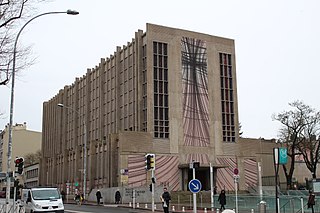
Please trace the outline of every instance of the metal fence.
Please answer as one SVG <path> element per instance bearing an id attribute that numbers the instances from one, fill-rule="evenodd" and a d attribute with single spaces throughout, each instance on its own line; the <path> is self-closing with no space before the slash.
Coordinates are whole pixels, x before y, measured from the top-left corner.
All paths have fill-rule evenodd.
<path id="1" fill-rule="evenodd" d="M 288 191 L 279 195 L 279 201 L 280 213 L 296 213 L 311 212 L 311 208 L 307 208 L 308 193 L 307 192 L 295 190 L 296 191 Z M 269 195 L 263 194 L 261 198 L 259 195 L 242 194 L 237 195 L 238 207 L 238 213 L 247 212 L 259 212 L 259 205 L 261 201 L 264 201 L 266 206 L 266 213 L 276 213 L 276 199 L 275 195 Z M 193 204 L 193 200 L 192 193 L 188 192 L 181 193 L 172 194 L 172 203 L 176 208 L 177 210 L 182 209 L 183 206 L 186 209 L 192 209 Z M 201 192 L 197 194 L 197 208 L 204 208 L 211 209 L 211 203 L 210 192 Z M 229 209 L 236 209 L 236 196 L 233 194 L 227 194 L 227 201 L 225 207 Z M 214 209 L 220 208 L 220 205 L 218 201 L 218 195 L 214 195 L 213 204 Z M 314 207 L 315 212 L 320 213 L 320 200 L 319 198 Z"/>

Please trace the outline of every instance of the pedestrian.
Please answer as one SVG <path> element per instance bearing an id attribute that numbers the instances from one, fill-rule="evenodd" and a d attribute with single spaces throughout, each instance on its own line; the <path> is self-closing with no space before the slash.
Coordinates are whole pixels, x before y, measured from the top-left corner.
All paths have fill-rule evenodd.
<path id="1" fill-rule="evenodd" d="M 64 203 L 65 199 L 65 195 L 66 195 L 64 191 L 62 189 L 61 194 L 61 195 L 63 203 Z"/>
<path id="2" fill-rule="evenodd" d="M 77 205 L 81 205 L 81 198 L 80 193 L 76 193 L 74 199 L 75 200 Z"/>
<path id="3" fill-rule="evenodd" d="M 312 190 L 309 190 L 309 196 L 307 205 L 309 206 L 307 207 L 312 209 L 312 213 L 314 213 L 315 198 L 315 195 Z"/>
<path id="4" fill-rule="evenodd" d="M 223 209 L 224 211 L 225 209 L 226 201 L 226 197 L 225 190 L 221 190 L 221 193 L 219 195 L 218 200 L 221 206 L 220 209 L 221 213 Z"/>
<path id="5" fill-rule="evenodd" d="M 80 198 L 81 204 L 82 204 L 84 200 L 84 194 L 82 193 L 80 194 Z"/>
<path id="6" fill-rule="evenodd" d="M 160 198 L 161 202 L 162 202 L 163 206 L 164 213 L 169 213 L 169 205 L 171 198 L 171 197 L 165 186 L 163 189 L 163 191 L 164 191 Z"/>
<path id="7" fill-rule="evenodd" d="M 118 204 L 119 204 L 121 199 L 121 195 L 119 189 L 117 189 L 117 191 L 115 193 L 115 203 Z"/>
<path id="8" fill-rule="evenodd" d="M 102 197 L 100 190 L 98 189 L 96 193 L 97 205 L 100 205 L 100 200 Z"/>

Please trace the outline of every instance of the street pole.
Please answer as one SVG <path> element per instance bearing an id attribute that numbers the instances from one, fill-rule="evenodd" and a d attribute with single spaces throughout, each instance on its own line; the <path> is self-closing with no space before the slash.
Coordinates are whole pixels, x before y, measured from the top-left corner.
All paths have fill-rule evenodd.
<path id="1" fill-rule="evenodd" d="M 69 106 L 65 106 L 64 104 L 60 103 L 59 102 L 58 106 L 63 108 L 64 107 L 73 111 L 78 114 L 78 115 L 80 118 L 80 120 L 82 120 L 84 132 L 84 137 L 83 142 L 84 144 L 83 149 L 83 156 L 84 160 L 83 165 L 83 199 L 86 200 L 86 183 L 87 159 L 87 129 L 85 120 L 84 116 L 81 116 L 81 113 L 75 109 Z"/>
<path id="2" fill-rule="evenodd" d="M 87 132 L 85 119 L 83 117 L 84 131 L 84 160 L 83 177 L 83 198 L 85 202 L 86 199 L 86 179 L 87 163 Z"/>
<path id="3" fill-rule="evenodd" d="M 211 211 L 215 210 L 214 209 L 214 202 L 213 195 L 214 197 L 213 189 L 214 191 L 213 180 L 213 168 L 211 162 L 210 164 L 210 179 L 211 193 Z"/>
<path id="4" fill-rule="evenodd" d="M 263 199 L 262 184 L 262 173 L 261 162 L 258 162 L 258 172 L 259 190 L 260 201 L 264 200 Z"/>
<path id="5" fill-rule="evenodd" d="M 155 192 L 154 177 L 154 169 L 150 170 L 152 171 L 152 184 L 151 182 L 152 186 L 152 212 L 156 211 L 155 210 L 154 206 L 155 202 L 155 196 L 154 198 Z"/>
<path id="6" fill-rule="evenodd" d="M 197 206 L 196 197 L 196 193 L 193 193 L 193 212 L 196 213 L 197 213 Z M 194 162 L 193 164 L 193 169 L 192 167 L 193 171 L 193 179 L 197 178 L 195 177 L 195 173 Z"/>
<path id="7" fill-rule="evenodd" d="M 60 14 L 64 13 L 72 15 L 76 15 L 80 13 L 79 12 L 71 10 L 67 10 L 69 11 L 61 12 L 48 12 L 40 14 L 32 18 L 24 24 L 17 34 L 14 45 L 13 54 L 13 66 L 12 64 L 11 87 L 10 107 L 9 124 L 9 130 L 8 147 L 8 151 L 7 156 L 8 154 L 7 165 L 7 172 L 6 179 L 7 183 L 6 192 L 6 212 L 8 213 L 9 211 L 9 205 L 10 193 L 11 181 L 9 175 L 11 171 L 11 167 L 12 149 L 12 138 L 13 122 L 13 118 L 14 98 L 15 76 L 16 60 L 17 45 L 19 37 L 24 28 L 31 22 L 35 19 L 42 16 L 46 15 L 55 14 Z"/>
<path id="8" fill-rule="evenodd" d="M 276 189 L 275 187 L 276 201 L 276 213 L 280 213 L 279 197 L 278 192 L 278 179 L 279 163 L 279 150 L 278 148 L 274 148 L 273 151 L 274 160 L 275 174 L 275 185 Z"/>
<path id="9" fill-rule="evenodd" d="M 235 208 L 236 212 L 237 213 L 238 213 L 238 177 L 236 177 L 234 178 L 235 190 L 235 195 L 236 209 Z"/>

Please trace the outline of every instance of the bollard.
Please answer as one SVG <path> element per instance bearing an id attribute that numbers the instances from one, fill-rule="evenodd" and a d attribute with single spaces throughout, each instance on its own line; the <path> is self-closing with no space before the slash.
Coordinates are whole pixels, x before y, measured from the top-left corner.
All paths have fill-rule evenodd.
<path id="1" fill-rule="evenodd" d="M 129 207 L 132 207 L 132 205 L 130 201 L 129 203 Z"/>
<path id="2" fill-rule="evenodd" d="M 182 212 L 185 212 L 185 207 L 182 207 Z"/>
<path id="3" fill-rule="evenodd" d="M 304 213 L 304 208 L 303 197 L 301 197 L 301 213 Z"/>
<path id="4" fill-rule="evenodd" d="M 219 213 L 220 209 L 217 208 L 216 211 L 216 213 Z"/>
<path id="5" fill-rule="evenodd" d="M 175 211 L 175 207 L 173 205 L 172 207 L 172 211 Z"/>
<path id="6" fill-rule="evenodd" d="M 138 202 L 136 206 L 137 206 L 138 209 L 139 207 L 139 203 Z"/>
<path id="7" fill-rule="evenodd" d="M 156 204 L 154 204 L 154 208 L 156 211 Z"/>
<path id="8" fill-rule="evenodd" d="M 266 213 L 266 202 L 264 201 L 260 201 L 259 206 L 259 213 Z"/>
<path id="9" fill-rule="evenodd" d="M 145 204 L 145 208 L 148 208 L 148 204 Z"/>
<path id="10" fill-rule="evenodd" d="M 207 213 L 207 208 L 204 208 L 204 213 Z"/>
<path id="11" fill-rule="evenodd" d="M 251 213 L 254 213 L 254 209 L 251 209 Z"/>

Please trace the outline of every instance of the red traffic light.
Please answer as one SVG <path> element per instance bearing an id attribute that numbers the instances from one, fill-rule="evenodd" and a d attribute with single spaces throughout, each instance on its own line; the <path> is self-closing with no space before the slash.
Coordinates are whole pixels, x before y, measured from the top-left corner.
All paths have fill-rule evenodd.
<path id="1" fill-rule="evenodd" d="M 238 175 L 239 173 L 239 172 L 238 168 L 234 168 L 234 172 L 233 170 L 234 175 Z"/>
<path id="2" fill-rule="evenodd" d="M 15 164 L 18 165 L 22 163 L 23 163 L 24 159 L 20 157 L 21 158 L 16 158 L 15 160 Z"/>

